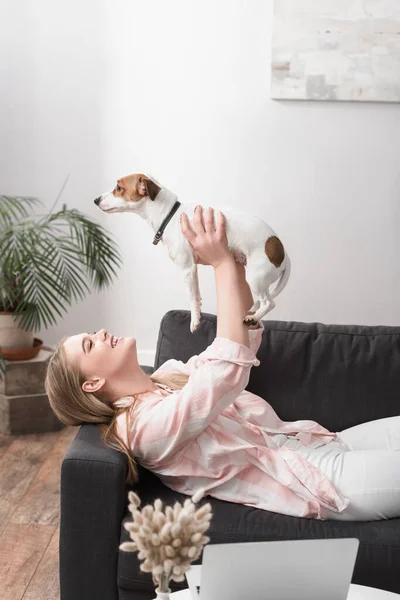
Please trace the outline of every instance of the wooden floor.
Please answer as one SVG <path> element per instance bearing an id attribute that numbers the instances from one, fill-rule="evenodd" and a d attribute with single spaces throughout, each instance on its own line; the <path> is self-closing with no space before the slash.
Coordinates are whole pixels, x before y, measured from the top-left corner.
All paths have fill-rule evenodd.
<path id="1" fill-rule="evenodd" d="M 60 431 L 42 434 L 14 435 L 0 435 L 0 600 L 60 600 L 58 547 L 59 541 L 60 473 L 62 460 L 79 428 L 75 427 L 66 427 Z"/>

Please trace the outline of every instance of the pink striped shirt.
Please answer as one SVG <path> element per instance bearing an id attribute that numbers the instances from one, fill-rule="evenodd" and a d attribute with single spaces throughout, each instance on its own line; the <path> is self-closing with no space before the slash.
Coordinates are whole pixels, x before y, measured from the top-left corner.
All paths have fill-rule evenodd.
<path id="1" fill-rule="evenodd" d="M 207 494 L 216 498 L 293 516 L 321 519 L 321 506 L 337 512 L 343 511 L 350 501 L 339 494 L 322 472 L 291 449 L 277 445 L 277 437 L 291 435 L 306 445 L 317 446 L 336 439 L 336 435 L 315 422 L 308 420 L 285 422 L 280 419 L 268 402 L 245 389 L 249 379 L 251 367 L 261 364 L 256 357 L 262 338 L 263 327 L 261 322 L 259 329 L 249 330 L 251 348 L 218 336 L 202 354 L 193 357 L 186 363 L 172 359 L 164 363 L 154 374 L 160 377 L 173 371 L 188 374 L 189 380 L 182 390 L 173 391 L 165 386 L 159 386 L 159 391 L 146 393 L 134 415 L 126 420 L 125 414 L 118 416 L 118 432 L 132 450 L 139 463 L 157 475 L 165 485 L 183 494 L 192 495 L 201 487 Z"/>

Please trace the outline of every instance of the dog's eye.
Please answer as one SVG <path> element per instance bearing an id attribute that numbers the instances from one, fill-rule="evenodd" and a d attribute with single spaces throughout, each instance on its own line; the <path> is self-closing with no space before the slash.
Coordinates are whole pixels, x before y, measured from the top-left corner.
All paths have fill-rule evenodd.
<path id="1" fill-rule="evenodd" d="M 117 184 L 116 189 L 118 192 L 121 191 L 122 188 Z"/>

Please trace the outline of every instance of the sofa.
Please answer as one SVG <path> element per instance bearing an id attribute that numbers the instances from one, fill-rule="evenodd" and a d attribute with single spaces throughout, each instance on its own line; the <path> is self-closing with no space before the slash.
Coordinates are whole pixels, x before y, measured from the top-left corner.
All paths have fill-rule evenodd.
<path id="1" fill-rule="evenodd" d="M 399 414 L 400 400 L 400 327 L 347 325 L 334 325 L 263 320 L 265 329 L 257 356 L 262 364 L 253 368 L 247 389 L 268 400 L 282 420 L 312 419 L 335 432 L 367 421 Z M 98 427 L 89 424 L 81 426 L 62 462 L 61 475 L 60 538 L 59 552 L 61 600 L 151 600 L 155 595 L 151 576 L 140 571 L 136 553 L 119 551 L 119 545 L 130 538 L 123 524 L 132 517 L 127 507 L 127 491 L 134 488 L 145 505 L 160 497 L 167 504 L 184 501 L 186 497 L 165 487 L 155 475 L 140 467 L 138 485 L 126 486 L 127 463 L 125 455 L 105 446 L 101 441 Z M 355 537 L 360 541 L 352 582 L 400 593 L 400 518 L 371 522 L 324 521 L 288 516 L 209 498 L 214 514 L 209 532 L 211 543 L 228 543 L 254 541 Z M 190 312 L 182 310 L 171 310 L 162 318 L 158 337 L 154 370 L 171 357 L 184 361 L 204 350 L 214 339 L 216 332 L 216 315 L 203 313 L 200 328 L 193 334 L 189 332 Z M 173 591 L 186 587 L 185 583 L 172 584 Z M 153 368 L 144 365 L 145 372 L 151 373 Z"/>

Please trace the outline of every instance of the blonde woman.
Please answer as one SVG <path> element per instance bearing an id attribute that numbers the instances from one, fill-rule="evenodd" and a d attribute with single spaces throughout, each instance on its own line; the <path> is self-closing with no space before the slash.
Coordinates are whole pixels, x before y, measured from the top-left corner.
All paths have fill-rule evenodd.
<path id="1" fill-rule="evenodd" d="M 182 231 L 196 253 L 199 263 L 210 265 L 214 268 L 217 297 L 217 332 L 215 340 L 204 352 L 185 363 L 170 359 L 149 377 L 138 364 L 135 338 L 115 338 L 104 329 L 94 334 L 84 333 L 65 338 L 59 343 L 49 364 L 46 381 L 46 389 L 52 409 L 61 421 L 69 426 L 95 422 L 102 429 L 104 443 L 127 455 L 129 468 L 128 484 L 137 480 L 136 461 L 153 472 L 170 488 L 191 496 L 201 487 L 210 496 L 288 515 L 319 519 L 374 520 L 400 516 L 400 417 L 384 419 L 357 426 L 339 433 L 330 432 L 314 421 L 283 422 L 265 400 L 245 390 L 252 366 L 260 365 L 256 356 L 264 329 L 261 323 L 249 330 L 242 321 L 253 304 L 243 266 L 236 262 L 227 245 L 224 216 L 220 213 L 216 220 L 212 209 L 203 210 L 200 205 L 195 212 L 191 227 L 186 214 L 181 217 Z"/>

